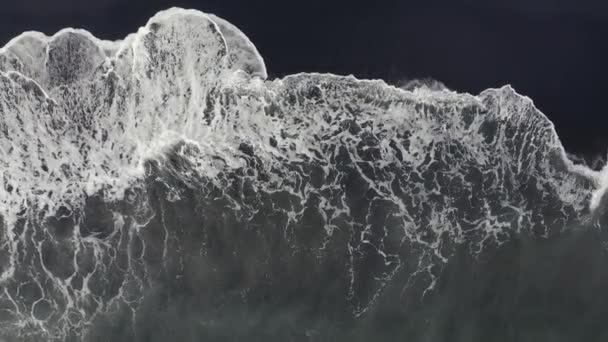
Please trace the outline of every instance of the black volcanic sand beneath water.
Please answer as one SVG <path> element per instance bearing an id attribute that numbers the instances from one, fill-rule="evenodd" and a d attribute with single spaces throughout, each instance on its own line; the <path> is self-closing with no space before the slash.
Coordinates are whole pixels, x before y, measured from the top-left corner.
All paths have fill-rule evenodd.
<path id="1" fill-rule="evenodd" d="M 445 267 L 436 291 L 425 297 L 424 303 L 417 303 L 415 308 L 405 311 L 393 305 L 391 310 L 391 295 L 386 296 L 384 305 L 378 306 L 376 312 L 368 322 L 363 323 L 369 332 L 369 337 L 375 335 L 384 341 L 443 341 L 448 342 L 487 341 L 499 342 L 542 341 L 608 341 L 608 326 L 604 323 L 608 313 L 608 251 L 604 245 L 606 235 L 595 228 L 581 228 L 550 239 L 528 238 L 524 236 L 513 237 L 511 241 L 475 259 L 467 252 L 460 250 Z"/>
<path id="2" fill-rule="evenodd" d="M 359 319 L 352 319 L 343 290 L 339 267 L 330 262 L 320 265 L 309 255 L 286 255 L 275 263 L 270 274 L 247 275 L 248 272 L 258 272 L 253 264 L 247 269 L 247 260 L 235 260 L 233 255 L 223 255 L 222 250 L 232 253 L 232 249 L 222 244 L 241 234 L 217 237 L 213 251 L 218 269 L 210 272 L 202 260 L 188 262 L 183 276 L 178 279 L 163 278 L 147 293 L 136 321 L 132 322 L 128 316 L 115 316 L 99 321 L 93 331 L 93 341 L 325 341 L 422 341 L 426 342 L 523 341 L 608 341 L 608 326 L 604 325 L 608 312 L 608 251 L 602 246 L 607 237 L 599 229 L 582 227 L 550 239 L 515 236 L 508 242 L 475 258 L 462 247 L 444 268 L 435 291 L 428 293 L 421 302 L 412 297 L 421 293 L 414 288 L 409 298 L 401 292 L 405 279 L 394 278 L 373 310 Z M 188 217 L 184 214 L 194 209 L 187 206 L 175 209 L 176 226 L 201 225 L 195 215 Z M 234 292 L 248 286 L 251 277 L 261 278 L 246 295 L 246 302 L 232 301 L 226 298 L 240 296 Z M 148 228 L 153 229 L 153 221 Z"/>

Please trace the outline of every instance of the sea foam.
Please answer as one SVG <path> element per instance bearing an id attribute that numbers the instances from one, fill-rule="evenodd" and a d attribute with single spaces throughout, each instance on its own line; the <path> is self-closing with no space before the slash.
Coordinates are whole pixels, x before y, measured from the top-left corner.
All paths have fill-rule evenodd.
<path id="1" fill-rule="evenodd" d="M 425 87 L 402 90 L 379 80 L 359 80 L 353 77 L 324 74 L 299 74 L 269 81 L 263 58 L 244 34 L 222 18 L 196 11 L 173 8 L 155 15 L 138 32 L 116 42 L 100 40 L 84 30 L 65 29 L 50 37 L 37 32 L 25 32 L 0 49 L 0 229 L 0 312 L 0 326 L 11 336 L 44 336 L 57 339 L 73 334 L 84 337 L 99 317 L 126 305 L 134 313 L 154 279 L 152 252 L 166 268 L 183 245 L 174 227 L 163 223 L 159 242 L 146 235 L 166 213 L 153 205 L 150 183 L 163 183 L 163 202 L 188 203 L 183 184 L 203 195 L 206 213 L 220 202 L 225 221 L 232 216 L 245 230 L 254 223 L 276 218 L 276 233 L 294 253 L 306 250 L 323 259 L 328 248 L 344 248 L 345 295 L 355 317 L 366 314 L 396 274 L 426 275 L 425 292 L 433 288 L 437 275 L 433 266 L 445 264 L 457 246 L 466 245 L 474 254 L 507 241 L 511 233 L 549 237 L 593 215 L 608 185 L 608 169 L 598 172 L 568 160 L 551 121 L 534 107 L 533 102 L 507 86 L 473 95 Z M 107 223 L 91 224 L 86 218 L 108 211 Z M 25 285 L 32 288 L 29 299 L 18 298 L 17 294 Z M 105 278 L 117 286 L 113 291 L 98 288 Z M 305 229 L 312 229 L 319 240 L 303 238 Z M 195 249 L 204 251 L 209 242 L 201 241 Z M 56 223 L 70 221 L 68 229 Z M 380 267 L 369 272 L 370 262 Z M 413 288 L 413 280 L 401 285 Z"/>

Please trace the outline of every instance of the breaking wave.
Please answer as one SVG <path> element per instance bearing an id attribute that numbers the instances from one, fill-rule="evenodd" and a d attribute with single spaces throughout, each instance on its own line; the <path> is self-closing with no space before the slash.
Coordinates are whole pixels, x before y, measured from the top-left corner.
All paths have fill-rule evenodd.
<path id="1" fill-rule="evenodd" d="M 51 37 L 35 32 L 23 33 L 0 50 L 0 337 L 93 340 L 102 328 L 119 319 L 134 332 L 146 317 L 145 310 L 159 294 L 193 292 L 200 322 L 218 322 L 224 308 L 262 307 L 270 294 L 286 290 L 275 303 L 291 303 L 289 289 L 303 291 L 303 298 L 328 297 L 323 313 L 339 311 L 344 317 L 363 318 L 391 288 L 398 288 L 402 303 L 418 300 L 434 289 L 442 268 L 459 247 L 476 256 L 507 241 L 516 234 L 550 238 L 575 225 L 598 219 L 602 197 L 608 185 L 607 171 L 595 171 L 569 161 L 551 122 L 528 99 L 507 86 L 473 95 L 457 93 L 439 86 L 413 86 L 400 90 L 381 81 L 322 74 L 299 74 L 269 81 L 262 57 L 248 38 L 233 25 L 213 15 L 175 8 L 158 13 L 136 33 L 116 42 L 99 40 L 84 30 L 65 29 Z M 333 281 L 323 296 L 309 289 L 315 281 L 331 274 Z"/>

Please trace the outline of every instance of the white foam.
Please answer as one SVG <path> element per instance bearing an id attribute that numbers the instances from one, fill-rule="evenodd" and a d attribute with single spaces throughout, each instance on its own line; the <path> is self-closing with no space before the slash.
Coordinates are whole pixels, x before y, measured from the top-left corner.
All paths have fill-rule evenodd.
<path id="1" fill-rule="evenodd" d="M 299 74 L 266 82 L 267 70 L 256 48 L 243 33 L 223 19 L 196 11 L 175 8 L 155 14 L 138 32 L 116 42 L 102 41 L 83 30 L 65 29 L 50 37 L 34 32 L 23 33 L 0 50 L 0 215 L 4 217 L 4 234 L 0 234 L 0 253 L 7 252 L 10 260 L 1 264 L 0 284 L 12 281 L 20 246 L 29 242 L 13 228 L 19 217 L 37 218 L 52 215 L 63 205 L 78 211 L 87 197 L 101 191 L 107 201 L 122 199 L 126 189 L 142 181 L 145 161 L 153 159 L 166 164 L 166 151 L 182 141 L 188 145 L 177 152 L 196 166 L 196 171 L 213 182 L 220 173 L 246 165 L 239 148 L 243 142 L 251 146 L 263 170 L 280 170 L 268 174 L 269 180 L 255 185 L 265 192 L 287 191 L 304 201 L 318 190 L 309 184 L 297 189 L 290 180 L 300 175 L 285 166 L 289 162 L 304 164 L 314 160 L 328 174 L 342 151 L 352 160 L 351 166 L 377 197 L 394 204 L 399 210 L 393 215 L 403 228 L 404 239 L 425 247 L 417 271 L 430 273 L 433 263 L 444 263 L 448 257 L 442 249 L 448 237 L 452 243 L 462 243 L 474 234 L 473 249 L 480 249 L 490 242 L 503 243 L 502 233 L 525 230 L 544 208 L 562 219 L 563 227 L 594 209 L 608 186 L 608 167 L 599 173 L 569 161 L 551 122 L 525 97 L 517 94 L 510 86 L 486 90 L 477 96 L 426 87 L 406 91 L 377 80 L 365 80 L 326 74 Z M 36 281 L 51 279 L 60 297 L 54 309 L 68 322 L 68 313 L 92 298 L 86 283 L 76 292 L 67 281 L 43 269 Z M 453 220 L 459 190 L 465 192 L 477 187 L 481 203 L 472 218 Z M 92 249 L 97 258 L 112 247 L 108 242 L 75 234 L 65 247 L 70 250 Z M 341 200 L 336 203 L 322 202 L 327 234 L 331 236 L 333 219 L 352 216 L 349 207 Z M 531 206 L 513 183 L 526 184 L 551 198 L 552 204 Z M 409 179 L 424 178 L 434 161 L 442 161 L 439 174 L 457 182 L 456 188 L 442 188 L 434 175 L 422 182 Z M 380 284 L 369 303 L 352 303 L 357 315 L 366 312 L 396 271 L 391 271 L 375 280 Z M 28 322 L 43 330 L 51 327 L 26 312 L 18 312 L 19 322 Z M 408 197 L 407 201 L 395 190 L 395 169 L 409 173 L 397 182 Z M 395 255 L 379 244 L 372 246 L 384 260 L 392 260 Z M 322 186 L 338 193 L 345 191 L 337 182 Z M 373 245 L 364 231 L 357 243 Z M 123 227 L 125 220 L 114 212 L 116 227 Z M 427 219 L 419 216 L 422 206 L 431 208 Z M 441 144 L 457 149 L 454 154 L 436 146 Z M 292 220 L 302 214 L 294 211 L 286 214 Z M 359 276 L 350 264 L 353 284 Z M 364 155 L 370 150 L 379 157 L 370 159 Z M 128 232 L 136 236 L 141 223 Z M 10 293 L 1 296 L 12 300 Z M 90 322 L 92 315 L 81 319 Z"/>

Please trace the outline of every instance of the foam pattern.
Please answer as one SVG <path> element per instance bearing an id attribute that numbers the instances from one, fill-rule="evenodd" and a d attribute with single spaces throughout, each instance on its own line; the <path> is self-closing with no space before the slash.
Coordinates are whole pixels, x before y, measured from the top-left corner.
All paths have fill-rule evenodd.
<path id="1" fill-rule="evenodd" d="M 233 25 L 214 15 L 174 8 L 157 14 L 136 33 L 116 42 L 102 41 L 83 30 L 65 29 L 50 37 L 34 32 L 23 33 L 0 50 L 0 337 L 84 341 L 93 336 L 101 320 L 125 315 L 134 326 L 150 292 L 168 279 L 186 279 L 204 268 L 207 273 L 198 280 L 207 295 L 201 305 L 216 306 L 217 295 L 228 303 L 254 299 L 263 286 L 286 286 L 296 274 L 279 266 L 283 260 L 305 260 L 313 274 L 335 273 L 337 297 L 353 318 L 366 316 L 390 283 L 403 289 L 403 298 L 421 298 L 434 288 L 441 269 L 459 247 L 475 255 L 500 245 L 517 233 L 549 238 L 596 215 L 606 186 L 604 172 L 595 172 L 568 159 L 551 122 L 528 99 L 507 86 L 473 95 L 423 87 L 405 91 L 379 81 L 324 74 L 300 74 L 269 81 L 263 59 L 248 38 Z M 247 278 L 232 296 L 212 287 L 220 268 L 238 265 Z"/>

